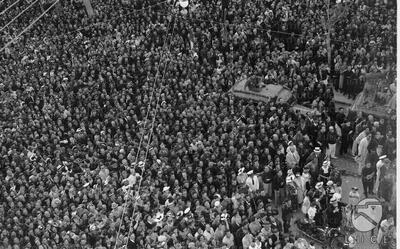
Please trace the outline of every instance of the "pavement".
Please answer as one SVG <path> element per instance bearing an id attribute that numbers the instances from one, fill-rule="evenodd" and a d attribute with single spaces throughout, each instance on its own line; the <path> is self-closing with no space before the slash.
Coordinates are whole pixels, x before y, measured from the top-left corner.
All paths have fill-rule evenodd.
<path id="1" fill-rule="evenodd" d="M 352 187 L 358 187 L 361 195 L 362 195 L 363 191 L 362 192 L 363 187 L 362 186 L 361 177 L 357 175 L 357 165 L 355 161 L 349 156 L 343 156 L 337 159 L 333 159 L 332 162 L 337 167 L 345 173 L 342 176 L 342 198 L 343 202 L 348 203 L 348 194 Z M 371 232 L 361 233 L 363 232 L 356 232 L 357 242 L 355 249 L 379 249 L 378 244 L 371 242 Z M 299 210 L 294 216 L 292 220 L 291 229 L 295 234 L 301 235 L 298 230 L 296 224 L 295 226 L 294 221 L 300 218 L 302 218 L 305 216 Z M 315 249 L 322 249 L 322 245 L 315 243 Z M 376 228 L 374 234 L 377 234 Z M 363 199 L 364 195 L 360 198 Z M 310 241 L 312 240 L 304 238 Z M 373 237 L 372 241 L 375 239 Z"/>

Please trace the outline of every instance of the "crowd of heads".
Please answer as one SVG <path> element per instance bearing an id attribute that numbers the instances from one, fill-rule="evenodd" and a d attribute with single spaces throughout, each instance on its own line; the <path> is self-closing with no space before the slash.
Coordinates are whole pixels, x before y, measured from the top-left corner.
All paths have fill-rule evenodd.
<path id="1" fill-rule="evenodd" d="M 277 201 L 272 191 L 250 191 L 240 176 L 249 171 L 258 174 L 268 171 L 276 184 L 288 176 L 288 169 L 293 168 L 293 175 L 302 174 L 310 156 L 318 146 L 324 155 L 329 145 L 325 138 L 330 126 L 343 125 L 337 121 L 332 90 L 328 81 L 329 71 L 323 25 L 318 18 L 326 6 L 309 1 L 233 1 L 226 5 L 216 1 L 190 1 L 189 9 L 184 13 L 167 1 L 142 0 L 129 2 L 92 0 L 95 16 L 88 18 L 83 4 L 78 1 L 62 1 L 14 43 L 1 52 L 0 75 L 0 139 L 1 143 L 0 186 L 2 190 L 0 212 L 0 248 L 108 248 L 125 246 L 133 248 L 260 248 L 261 244 L 274 248 L 293 246 L 302 247 L 306 242 L 283 230 L 278 213 L 273 207 L 273 201 L 288 203 L 286 199 Z M 353 66 L 360 64 L 367 71 L 390 67 L 394 62 L 395 10 L 385 5 L 370 5 L 360 1 L 349 5 L 354 12 L 338 24 L 332 36 L 334 46 L 332 59 L 346 61 Z M 238 79 L 254 75 L 261 76 L 275 84 L 281 84 L 291 89 L 297 101 L 309 102 L 316 111 L 303 115 L 278 99 L 262 104 L 236 98 L 226 93 Z M 2 31 L 1 46 L 6 44 L 42 13 L 46 6 L 38 2 L 31 9 Z M 2 27 L 33 1 L 22 1 L 0 16 Z M 312 189 L 319 180 L 320 168 L 327 158 L 312 160 L 311 174 L 316 174 L 310 185 Z M 2 1 L 2 11 L 13 1 Z M 290 158 L 288 151 L 299 155 Z M 391 125 L 392 138 L 396 129 Z"/>

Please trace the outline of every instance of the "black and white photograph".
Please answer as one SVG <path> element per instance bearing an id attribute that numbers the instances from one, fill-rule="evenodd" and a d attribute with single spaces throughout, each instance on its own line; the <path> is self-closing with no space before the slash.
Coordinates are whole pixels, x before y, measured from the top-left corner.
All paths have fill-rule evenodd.
<path id="1" fill-rule="evenodd" d="M 0 249 L 395 249 L 397 245 L 397 175 L 397 147 L 400 131 L 397 124 L 398 55 L 397 46 L 400 42 L 397 34 L 399 6 L 397 0 L 0 0 Z"/>

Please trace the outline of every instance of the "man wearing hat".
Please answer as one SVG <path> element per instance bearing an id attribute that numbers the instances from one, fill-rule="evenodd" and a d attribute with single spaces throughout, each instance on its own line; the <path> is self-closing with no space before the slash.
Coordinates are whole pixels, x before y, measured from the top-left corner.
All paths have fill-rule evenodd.
<path id="1" fill-rule="evenodd" d="M 331 172 L 330 163 L 329 161 L 324 161 L 322 166 L 320 172 L 318 179 L 318 180 L 323 182 L 324 184 L 324 185 L 328 182 L 330 175 Z"/>
<path id="2" fill-rule="evenodd" d="M 314 193 L 313 198 L 318 201 L 319 205 L 319 207 L 323 210 L 325 210 L 327 207 L 328 202 L 329 204 L 329 197 L 324 188 L 323 182 L 318 182 L 315 187 L 315 189 Z"/>
<path id="3" fill-rule="evenodd" d="M 319 170 L 321 167 L 324 161 L 325 156 L 322 151 L 320 147 L 315 147 L 314 151 L 307 157 L 306 162 L 306 167 L 307 165 L 310 169 L 310 173 L 312 177 L 312 184 L 316 184 L 315 183 L 319 174 Z"/>
<path id="4" fill-rule="evenodd" d="M 318 158 L 318 160 L 321 160 L 321 166 L 324 158 L 324 156 L 320 147 L 315 147 L 313 151 L 307 158 L 306 163 L 308 163 L 312 161 L 313 161 L 314 158 Z"/>
<path id="5" fill-rule="evenodd" d="M 258 191 L 259 189 L 259 181 L 257 176 L 255 175 L 253 170 L 251 170 L 247 172 L 247 174 L 248 176 L 246 180 L 246 184 L 249 188 L 250 192 L 254 193 Z"/>
<path id="6" fill-rule="evenodd" d="M 383 155 L 379 157 L 379 161 L 376 164 L 376 180 L 374 190 L 377 194 L 379 188 L 380 182 L 383 180 L 387 170 L 388 170 L 390 162 L 386 155 Z"/>
<path id="7" fill-rule="evenodd" d="M 339 201 L 336 197 L 332 197 L 330 200 L 330 204 L 327 210 L 327 222 L 329 227 L 332 228 L 336 228 L 340 227 L 342 220 L 342 214 L 338 201 Z"/>

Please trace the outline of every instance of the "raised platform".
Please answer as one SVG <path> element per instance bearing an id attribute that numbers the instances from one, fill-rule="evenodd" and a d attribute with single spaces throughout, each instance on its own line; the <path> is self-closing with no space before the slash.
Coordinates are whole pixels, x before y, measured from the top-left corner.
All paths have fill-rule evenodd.
<path id="1" fill-rule="evenodd" d="M 349 108 L 353 105 L 354 101 L 354 100 L 349 98 L 345 96 L 341 93 L 334 90 L 334 97 L 335 105 L 336 109 L 339 109 L 341 107 L 345 109 Z"/>
<path id="2" fill-rule="evenodd" d="M 354 111 L 361 111 L 367 114 L 370 114 L 375 116 L 384 118 L 386 117 L 390 117 L 389 106 L 385 106 L 374 104 L 367 103 L 365 99 L 364 93 L 362 91 L 356 98 L 353 105 L 351 106 L 351 110 Z"/>
<path id="3" fill-rule="evenodd" d="M 269 102 L 271 99 L 276 97 L 282 99 L 283 102 L 288 102 L 292 96 L 290 90 L 280 85 L 270 84 L 265 85 L 261 83 L 263 79 L 255 77 L 256 78 L 247 78 L 237 82 L 231 89 L 230 92 L 235 96 L 242 98 L 251 99 L 257 101 Z M 260 88 L 254 89 L 249 88 L 249 80 L 259 80 L 260 84 Z"/>

